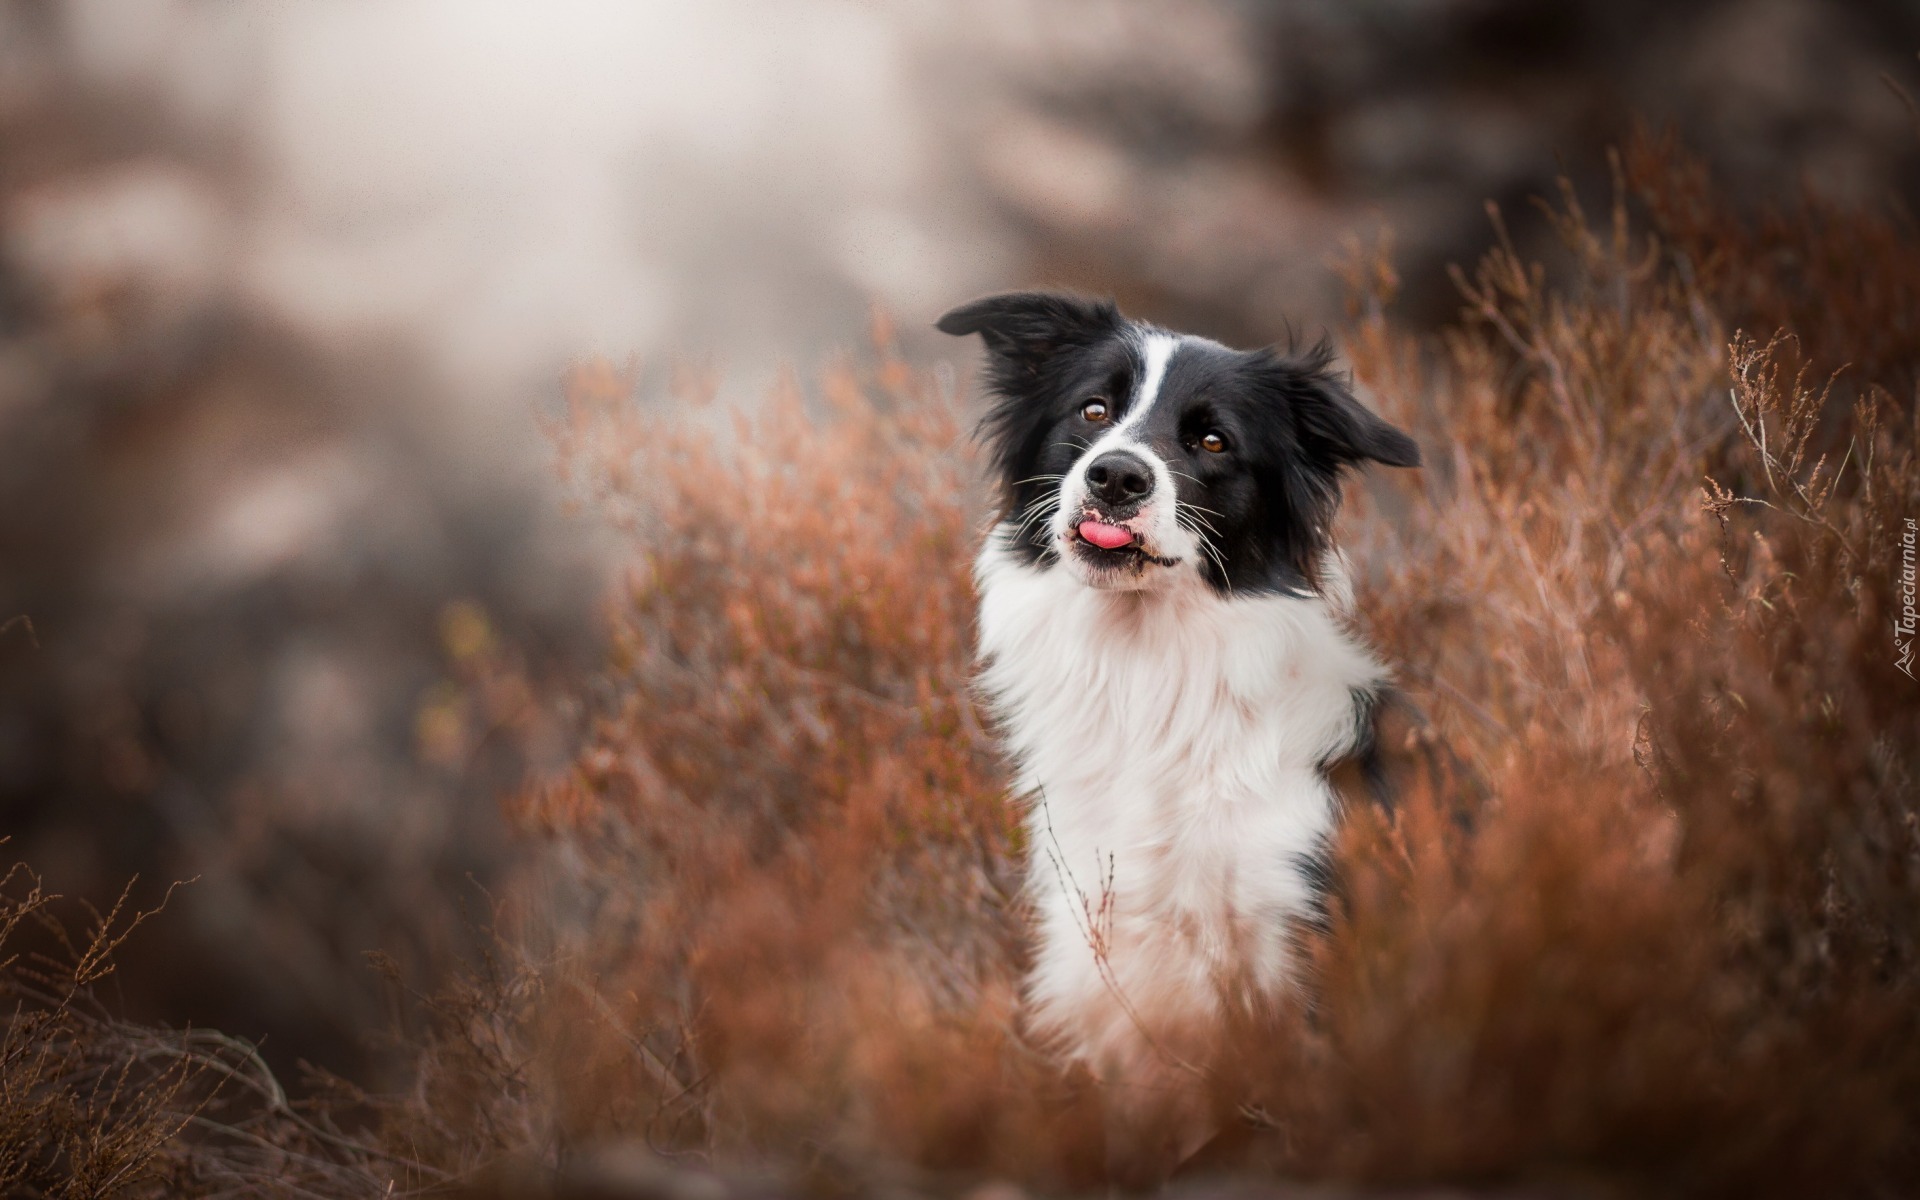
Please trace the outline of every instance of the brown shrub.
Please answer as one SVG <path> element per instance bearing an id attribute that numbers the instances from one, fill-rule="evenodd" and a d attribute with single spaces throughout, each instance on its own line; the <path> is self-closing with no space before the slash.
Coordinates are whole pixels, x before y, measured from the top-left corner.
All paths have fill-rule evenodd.
<path id="1" fill-rule="evenodd" d="M 114 954 L 157 909 L 132 909 L 132 884 L 104 914 L 49 893 L 31 869 L 16 864 L 0 882 L 0 989 L 9 1007 L 0 1036 L 0 1194 L 90 1200 L 112 1197 L 371 1197 L 385 1195 L 403 1168 L 410 1177 L 434 1177 L 425 1165 L 402 1162 L 338 1123 L 355 1106 L 351 1089 L 332 1088 L 324 1077 L 316 1078 L 313 1098 L 293 1102 L 251 1044 L 212 1031 L 146 1026 L 119 1018 L 100 994 L 115 972 Z"/>
<path id="2" fill-rule="evenodd" d="M 1764 336 L 1781 329 L 1793 331 L 1816 369 L 1829 372 L 1850 365 L 1859 381 L 1875 382 L 1906 396 L 1920 380 L 1920 247 L 1911 212 L 1902 204 L 1867 209 L 1835 203 L 1807 182 L 1792 203 L 1765 202 L 1738 213 L 1714 187 L 1704 163 L 1684 152 L 1672 133 L 1643 132 L 1629 142 L 1622 158 L 1625 177 L 1661 240 L 1669 269 L 1699 291 L 1700 299 L 1729 325 Z"/>
<path id="3" fill-rule="evenodd" d="M 1807 206 L 1747 222 L 1715 198 L 1687 164 L 1639 145 L 1630 172 L 1666 238 L 1635 234 L 1623 199 L 1596 225 L 1568 192 L 1553 210 L 1572 267 L 1554 280 L 1498 241 L 1462 286 L 1462 319 L 1435 342 L 1407 339 L 1386 321 L 1394 277 L 1383 256 L 1356 255 L 1349 355 L 1374 404 L 1421 435 L 1431 466 L 1419 476 L 1370 481 L 1345 522 L 1367 622 L 1426 721 L 1408 735 L 1403 802 L 1392 813 L 1356 809 L 1340 850 L 1347 892 L 1333 934 L 1316 945 L 1315 1010 L 1242 1031 L 1213 1069 L 1221 1113 L 1246 1128 L 1224 1163 L 1262 1172 L 1364 1181 L 1566 1180 L 1741 1194 L 1874 1190 L 1920 1172 L 1920 986 L 1915 685 L 1895 668 L 1891 628 L 1904 520 L 1920 511 L 1912 406 L 1855 374 L 1834 387 L 1812 372 L 1849 358 L 1910 389 L 1915 245 L 1905 225 Z M 637 566 L 613 615 L 615 699 L 572 773 L 523 796 L 515 815 L 565 854 L 576 905 L 566 918 L 523 904 L 515 919 L 550 940 L 539 983 L 509 1021 L 514 1064 L 429 1075 L 470 1096 L 526 1075 L 512 1119 L 470 1122 L 428 1159 L 455 1173 L 509 1151 L 553 1161 L 581 1141 L 637 1135 L 663 1153 L 855 1178 L 909 1168 L 1009 1174 L 1044 1188 L 1091 1182 L 1101 1157 L 1097 1097 L 1029 1051 L 1016 1030 L 1018 833 L 966 688 L 976 493 L 957 399 L 901 365 L 882 338 L 875 366 L 831 370 L 815 394 L 788 383 L 752 414 L 722 412 L 684 381 L 669 402 L 636 400 L 633 375 L 597 367 L 576 375 L 557 438 L 569 470 L 635 539 Z M 1855 321 L 1836 320 L 1800 289 L 1846 281 Z M 430 1062 L 472 1058 L 470 1016 Z M 430 1088 L 421 1121 L 449 1111 Z"/>
<path id="4" fill-rule="evenodd" d="M 1468 834 L 1448 820 L 1460 798 L 1416 789 L 1395 822 L 1368 815 L 1351 825 L 1343 861 L 1353 882 L 1344 924 L 1322 949 L 1323 1028 L 1287 1048 L 1287 1083 L 1269 1089 L 1289 1168 L 1361 1178 L 1507 1178 L 1571 1172 L 1701 1191 L 1847 1191 L 1914 1176 L 1920 1070 L 1913 943 L 1920 884 L 1913 771 L 1920 703 L 1896 664 L 1891 629 L 1902 524 L 1920 502 L 1912 409 L 1869 387 L 1848 420 L 1801 363 L 1849 349 L 1724 334 L 1723 310 L 1669 247 L 1630 236 L 1621 206 L 1605 234 L 1593 233 L 1568 195 L 1557 222 L 1578 272 L 1552 287 L 1501 243 L 1462 286 L 1467 310 L 1438 353 L 1423 357 L 1362 306 L 1350 352 L 1379 401 L 1449 451 L 1419 482 L 1379 481 L 1400 520 L 1363 522 L 1361 558 L 1374 570 L 1360 605 L 1439 735 L 1485 785 Z M 1833 254 L 1835 221 L 1767 219 L 1768 238 L 1804 237 L 1803 259 Z M 1861 275 L 1908 271 L 1911 245 L 1854 260 Z M 1769 298 L 1757 276 L 1744 281 L 1754 311 L 1789 312 L 1801 299 Z M 1883 298 L 1904 284 L 1869 278 L 1859 291 Z M 1816 448 L 1835 426 L 1843 453 L 1821 457 Z M 1908 346 L 1888 369 L 1910 373 L 1917 358 Z"/>
<path id="5" fill-rule="evenodd" d="M 1070 1103 L 1043 1111 L 1038 1101 L 1074 1092 L 1019 1042 L 1013 1024 L 1017 937 L 1013 821 L 992 747 L 970 702 L 972 514 L 978 497 L 956 399 L 894 358 L 883 336 L 875 365 L 831 369 L 813 394 L 786 383 L 750 413 L 723 411 L 700 379 L 679 378 L 664 401 L 636 401 L 633 374 L 598 365 L 575 373 L 555 436 L 570 475 L 641 549 L 610 620 L 617 692 L 570 775 L 530 790 L 512 811 L 520 827 L 552 841 L 574 913 L 512 913 L 518 939 L 536 928 L 544 965 L 517 969 L 539 997 L 478 1022 L 462 1015 L 429 1055 L 431 1084 L 466 1098 L 489 1091 L 490 1054 L 524 1064 L 531 1095 L 512 1111 L 438 1135 L 435 1162 L 465 1171 L 501 1153 L 635 1134 L 665 1154 L 765 1159 L 836 1171 L 881 1160 L 1054 1171 L 1077 1120 Z M 445 1101 L 395 1115 L 413 1145 L 421 1122 L 445 1126 Z M 454 1003 L 469 1014 L 496 992 L 483 987 Z"/>
<path id="6" fill-rule="evenodd" d="M 1413 340 L 1388 322 L 1394 277 L 1382 254 L 1355 254 L 1348 355 L 1373 404 L 1421 436 L 1430 467 L 1357 487 L 1345 526 L 1367 624 L 1423 719 L 1396 745 L 1404 788 L 1392 812 L 1355 807 L 1338 851 L 1346 888 L 1331 934 L 1314 942 L 1313 1008 L 1246 1024 L 1209 1069 L 1229 1139 L 1213 1160 L 1270 1179 L 1486 1182 L 1753 1195 L 1890 1192 L 1920 1177 L 1920 819 L 1915 818 L 1920 705 L 1892 644 L 1906 522 L 1920 514 L 1914 407 L 1914 239 L 1905 224 L 1815 206 L 1744 218 L 1649 143 L 1622 167 L 1659 234 L 1636 233 L 1622 199 L 1597 223 L 1567 193 L 1553 210 L 1570 266 L 1557 277 L 1521 260 L 1503 236 L 1462 286 L 1462 318 L 1439 339 Z M 674 1161 L 778 1171 L 814 1191 L 897 1183 L 948 1191 L 993 1174 L 1049 1191 L 1097 1184 L 1104 1155 L 1099 1096 L 1031 1050 L 1018 1031 L 1020 839 L 993 747 L 968 699 L 972 555 L 982 503 L 957 395 L 897 360 L 882 329 L 873 358 L 734 413 L 694 377 L 647 396 L 633 371 L 582 369 L 554 432 L 568 476 L 633 539 L 634 567 L 609 616 L 613 652 L 593 729 L 571 772 L 526 789 L 510 812 L 544 861 L 493 908 L 496 953 L 426 1004 L 411 1094 L 345 1100 L 372 1113 L 375 1132 L 357 1141 L 271 1097 L 255 1140 L 192 1142 L 176 1092 L 122 1122 L 147 1180 L 244 1143 L 254 1172 L 278 1153 L 310 1194 L 430 1189 L 516 1163 L 551 1170 L 597 1142 L 633 1140 Z M 1847 286 L 1844 321 L 1801 289 Z"/>

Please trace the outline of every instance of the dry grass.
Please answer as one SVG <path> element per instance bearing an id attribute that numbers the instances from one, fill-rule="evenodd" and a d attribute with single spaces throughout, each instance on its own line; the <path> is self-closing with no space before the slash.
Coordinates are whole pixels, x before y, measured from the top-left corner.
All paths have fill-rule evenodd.
<path id="1" fill-rule="evenodd" d="M 1911 390 L 1920 347 L 1907 337 L 1920 261 L 1904 223 L 1805 205 L 1748 219 L 1731 213 L 1670 150 L 1643 143 L 1627 157 L 1652 230 L 1635 231 L 1626 195 L 1598 222 L 1566 194 L 1553 209 L 1571 268 L 1557 279 L 1520 260 L 1503 238 L 1461 283 L 1462 319 L 1433 342 L 1402 337 L 1388 322 L 1393 274 L 1382 258 L 1357 255 L 1348 354 L 1378 407 L 1421 434 L 1431 468 L 1371 483 L 1347 521 L 1369 626 L 1428 720 L 1401 745 L 1405 799 L 1393 814 L 1356 810 L 1340 854 L 1348 891 L 1334 934 L 1317 945 L 1317 1011 L 1238 1031 L 1212 1069 L 1220 1111 L 1246 1131 L 1222 1162 L 1260 1173 L 1357 1181 L 1580 1181 L 1629 1189 L 1787 1194 L 1875 1189 L 1920 1172 L 1920 988 L 1915 685 L 1896 670 L 1890 627 L 1903 519 L 1920 512 Z M 615 621 L 620 698 L 572 775 L 524 798 L 522 819 L 570 847 L 600 904 L 566 945 L 516 1044 L 545 1071 L 527 1102 L 544 1123 L 540 1138 L 462 1144 L 451 1171 L 497 1154 L 640 1133 L 661 1153 L 862 1178 L 879 1168 L 1009 1175 L 1045 1189 L 1098 1182 L 1098 1097 L 1039 1062 L 1019 1039 L 1013 995 L 1020 913 L 1007 885 L 1019 845 L 965 687 L 973 513 L 956 402 L 891 358 L 884 338 L 873 370 L 832 372 L 812 401 L 788 387 L 753 417 L 714 412 L 685 386 L 671 400 L 635 401 L 631 379 L 603 369 L 578 376 L 559 444 L 597 505 L 625 513 L 641 559 Z"/>
<path id="2" fill-rule="evenodd" d="M 1288 1085 L 1269 1090 L 1287 1150 L 1269 1162 L 1354 1178 L 1487 1179 L 1573 1174 L 1689 1192 L 1842 1193 L 1915 1177 L 1920 1061 L 1914 933 L 1920 895 L 1914 764 L 1920 696 L 1896 668 L 1891 628 L 1902 523 L 1920 509 L 1911 393 L 1900 401 L 1852 375 L 1824 387 L 1791 337 L 1733 332 L 1671 242 L 1633 236 L 1623 215 L 1593 232 L 1568 197 L 1559 226 L 1579 270 L 1552 284 L 1498 246 L 1463 285 L 1467 308 L 1440 355 L 1424 358 L 1363 312 L 1350 350 L 1379 401 L 1446 449 L 1393 521 L 1366 523 L 1364 560 L 1374 569 L 1362 606 L 1443 740 L 1485 786 L 1468 834 L 1443 818 L 1458 799 L 1417 791 L 1396 822 L 1356 820 L 1343 858 L 1354 884 L 1346 922 L 1323 948 L 1324 1029 L 1287 1046 Z M 1910 250 L 1856 259 L 1861 286 L 1830 295 L 1823 335 L 1883 317 L 1882 300 L 1920 281 Z M 1787 226 L 1770 217 L 1773 238 L 1798 230 L 1808 262 L 1854 252 L 1858 233 L 1828 219 Z"/>
<path id="3" fill-rule="evenodd" d="M 1625 155 L 1621 203 L 1596 222 L 1566 195 L 1554 209 L 1570 266 L 1556 277 L 1520 260 L 1502 238 L 1462 284 L 1462 317 L 1436 340 L 1405 337 L 1389 322 L 1394 278 L 1382 255 L 1355 254 L 1347 352 L 1374 405 L 1421 437 L 1430 466 L 1356 488 L 1345 524 L 1369 633 L 1426 719 L 1395 746 L 1404 792 L 1392 813 L 1355 808 L 1338 852 L 1346 888 L 1331 934 L 1315 943 L 1315 1008 L 1237 1029 L 1210 1072 L 1220 1112 L 1242 1135 L 1218 1161 L 1262 1178 L 1563 1185 L 1639 1194 L 1891 1194 L 1920 1177 L 1919 687 L 1896 668 L 1892 634 L 1904 521 L 1920 516 L 1913 387 L 1920 376 L 1920 244 L 1903 221 L 1819 206 L 1737 216 L 1672 149 L 1646 142 Z M 776 1172 L 832 1193 L 900 1180 L 941 1191 L 994 1175 L 1053 1191 L 1101 1184 L 1100 1097 L 1022 1042 L 1015 999 L 1022 921 L 1013 868 L 1022 850 L 994 750 L 968 698 L 971 552 L 984 508 L 959 397 L 896 359 L 883 329 L 873 359 L 732 413 L 697 378 L 642 396 L 634 375 L 600 366 L 576 374 L 554 437 L 582 499 L 632 536 L 634 567 L 609 615 L 613 649 L 593 731 L 570 773 L 526 790 L 511 812 L 548 867 L 494 906 L 498 954 L 425 1004 L 414 1091 L 374 1102 L 359 1141 L 299 1143 L 343 1182 L 310 1194 L 349 1194 L 389 1175 L 407 1192 L 517 1164 L 549 1169 L 595 1143 L 631 1139 L 674 1162 Z M 193 1158 L 182 1084 L 154 1114 L 129 1116 L 125 1157 L 153 1178 Z"/>
<path id="4" fill-rule="evenodd" d="M 110 1197 L 370 1197 L 384 1195 L 401 1171 L 420 1178 L 431 1168 L 397 1161 L 356 1128 L 340 1127 L 355 1116 L 355 1093 L 316 1075 L 310 1100 L 292 1101 L 252 1045 L 214 1031 L 155 1027 L 120 1019 L 103 996 L 115 972 L 114 954 L 160 907 L 142 911 L 131 906 L 132 884 L 105 913 L 49 893 L 30 869 L 16 864 L 0 881 L 0 982 L 9 1011 L 0 1038 L 0 1194 L 86 1200 Z"/>

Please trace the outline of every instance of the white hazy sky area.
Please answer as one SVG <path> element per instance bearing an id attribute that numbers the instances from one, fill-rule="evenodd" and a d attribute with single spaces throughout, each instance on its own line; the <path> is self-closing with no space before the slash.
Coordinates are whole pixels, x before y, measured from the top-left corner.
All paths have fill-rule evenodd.
<path id="1" fill-rule="evenodd" d="M 254 173 L 251 191 L 211 216 L 148 180 L 148 199 L 172 208 L 183 246 L 215 239 L 226 280 L 312 333 L 388 337 L 416 347 L 468 397 L 500 396 L 587 355 L 715 354 L 729 373 L 815 357 L 859 335 L 870 300 L 915 321 L 1018 275 L 1021 250 L 977 181 L 1009 147 L 1034 140 L 1008 99 L 1025 74 L 1113 66 L 1138 43 L 1136 23 L 1113 5 L 851 3 L 834 0 L 336 0 L 228 3 L 91 0 L 71 6 L 80 66 L 103 81 L 154 84 L 189 124 L 240 137 Z M 1115 187 L 1112 163 L 1080 150 L 1045 165 L 1064 203 L 1095 204 Z M 1230 32 L 1191 5 L 1188 22 L 1227 51 Z M 1225 67 L 1227 104 L 1250 98 Z M 147 227 L 165 235 L 165 215 L 146 214 Z"/>
<path id="2" fill-rule="evenodd" d="M 486 393 L 580 355 L 718 349 L 756 356 L 796 352 L 836 331 L 860 292 L 902 310 L 937 304 L 942 292 L 984 285 L 1006 269 L 993 236 L 941 182 L 934 134 L 915 82 L 909 31 L 874 5 L 767 0 L 648 3 L 631 0 L 400 0 L 222 4 L 100 0 L 75 7 L 76 44 L 88 72 L 157 83 L 190 120 L 240 134 L 256 163 L 258 190 L 231 219 L 231 267 L 245 291 L 315 333 L 388 336 L 416 344 L 454 382 Z"/>
<path id="3" fill-rule="evenodd" d="M 1243 127 L 1260 113 L 1259 79 L 1230 6 L 1187 0 L 681 0 L 64 0 L 65 63 L 84 86 L 155 96 L 174 127 L 235 150 L 233 171 L 206 172 L 158 147 L 30 189 L 3 216 L 14 259 L 61 289 L 129 278 L 160 299 L 154 321 L 183 327 L 214 298 L 271 314 L 320 347 L 351 357 L 395 348 L 439 382 L 366 427 L 355 445 L 290 448 L 231 466 L 179 462 L 172 532 L 140 547 L 162 588 L 253 577 L 282 563 L 380 552 L 418 559 L 431 538 L 405 532 L 419 471 L 382 454 L 375 428 L 397 421 L 433 431 L 438 457 L 471 494 L 544 477 L 547 449 L 530 418 L 571 364 L 597 355 L 660 366 L 689 359 L 718 369 L 729 395 L 753 396 L 785 365 L 803 373 L 865 338 L 871 304 L 889 310 L 923 353 L 971 364 L 978 348 L 925 331 L 944 308 L 986 291 L 1032 283 L 1034 229 L 1081 231 L 1142 247 L 1166 278 L 1218 277 L 1193 270 L 1199 255 L 1284 265 L 1287 229 L 1243 227 L 1272 187 L 1188 164 L 1157 170 L 1033 102 L 1034 94 L 1123 86 L 1130 95 L 1173 97 L 1189 118 L 1216 130 Z"/>

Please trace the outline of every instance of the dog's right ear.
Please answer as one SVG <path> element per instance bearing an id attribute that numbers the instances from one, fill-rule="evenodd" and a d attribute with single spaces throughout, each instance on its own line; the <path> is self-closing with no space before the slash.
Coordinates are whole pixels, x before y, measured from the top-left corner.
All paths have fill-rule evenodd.
<path id="1" fill-rule="evenodd" d="M 953 309 L 939 319 L 935 328 L 954 336 L 979 333 L 996 365 L 1014 377 L 1033 373 L 1048 358 L 1062 350 L 1087 346 L 1120 328 L 1121 317 L 1113 302 L 1045 292 L 1013 292 L 986 297 Z"/>

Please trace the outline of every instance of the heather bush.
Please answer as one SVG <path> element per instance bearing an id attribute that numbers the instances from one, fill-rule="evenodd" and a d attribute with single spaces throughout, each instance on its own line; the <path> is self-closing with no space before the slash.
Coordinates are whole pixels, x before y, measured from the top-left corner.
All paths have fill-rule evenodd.
<path id="1" fill-rule="evenodd" d="M 1630 234 L 1625 200 L 1596 232 L 1569 195 L 1557 212 L 1575 273 L 1555 282 L 1499 244 L 1462 285 L 1462 322 L 1424 356 L 1363 310 L 1350 351 L 1379 404 L 1419 427 L 1443 464 L 1356 532 L 1371 570 L 1361 607 L 1439 736 L 1485 788 L 1467 831 L 1449 817 L 1461 798 L 1415 787 L 1394 819 L 1365 814 L 1351 826 L 1343 862 L 1353 883 L 1342 927 L 1323 947 L 1324 1028 L 1285 1045 L 1286 1083 L 1270 1085 L 1281 1167 L 1361 1178 L 1476 1179 L 1575 1175 L 1683 1191 L 1845 1192 L 1914 1177 L 1916 1050 L 1913 920 L 1920 903 L 1912 758 L 1920 712 L 1890 636 L 1902 525 L 1920 500 L 1911 405 L 1862 380 L 1825 376 L 1793 331 L 1733 332 L 1675 239 Z M 1836 221 L 1765 218 L 1769 238 L 1800 232 L 1805 259 L 1831 253 Z M 1769 297 L 1748 277 L 1742 302 L 1782 314 L 1805 299 Z M 1857 259 L 1862 274 L 1907 271 L 1908 252 Z M 1864 280 L 1861 295 L 1885 296 L 1895 282 Z"/>
<path id="2" fill-rule="evenodd" d="M 1596 220 L 1569 190 L 1548 207 L 1566 252 L 1553 274 L 1518 255 L 1494 212 L 1495 247 L 1459 282 L 1461 318 L 1435 339 L 1404 336 L 1389 320 L 1395 279 L 1383 253 L 1355 252 L 1346 351 L 1371 403 L 1422 438 L 1430 468 L 1358 487 L 1343 527 L 1360 582 L 1365 631 L 1395 664 L 1414 716 L 1394 733 L 1400 800 L 1391 811 L 1356 803 L 1339 853 L 1344 892 L 1332 933 L 1314 944 L 1313 1007 L 1233 1030 L 1209 1070 L 1226 1126 L 1212 1166 L 1350 1181 L 1542 1181 L 1748 1193 L 1870 1189 L 1913 1176 L 1920 1074 L 1913 917 L 1920 905 L 1912 762 L 1920 711 L 1890 639 L 1902 522 L 1920 509 L 1914 454 L 1911 230 L 1898 219 L 1819 206 L 1742 216 L 1670 149 L 1644 141 L 1623 159 L 1615 204 Z M 556 439 L 580 491 L 633 537 L 636 565 L 614 613 L 613 699 L 571 775 L 528 791 L 515 813 L 566 862 L 574 910 L 535 922 L 551 938 L 551 980 L 520 1015 L 518 1050 L 539 1067 L 540 1138 L 463 1144 L 445 1167 L 460 1171 L 506 1149 L 551 1156 L 584 1140 L 638 1135 L 663 1154 L 856 1178 L 890 1170 L 1006 1174 L 1046 1189 L 1099 1181 L 1099 1097 L 1022 1042 L 1016 1000 L 1021 918 L 1012 865 L 1021 850 L 992 746 L 968 697 L 969 558 L 985 512 L 966 438 L 968 401 L 901 364 L 882 336 L 870 365 L 836 367 L 812 390 L 788 383 L 752 412 L 721 411 L 694 380 L 653 396 L 605 366 L 577 374 Z M 1837 320 L 1807 285 L 1841 289 L 1858 322 Z"/>
<path id="3" fill-rule="evenodd" d="M 1223 1131 L 1205 1165 L 1262 1180 L 1525 1185 L 1634 1194 L 1895 1194 L 1920 1176 L 1919 703 L 1895 650 L 1904 532 L 1920 512 L 1915 415 L 1917 238 L 1898 214 L 1843 212 L 1813 198 L 1776 211 L 1740 212 L 1671 147 L 1647 138 L 1620 158 L 1614 202 L 1596 217 L 1568 189 L 1547 207 L 1565 251 L 1551 271 L 1520 256 L 1494 212 L 1493 249 L 1458 280 L 1460 317 L 1435 337 L 1398 330 L 1386 247 L 1356 247 L 1343 264 L 1353 303 L 1341 343 L 1367 401 L 1422 441 L 1428 467 L 1355 484 L 1342 522 L 1365 634 L 1394 666 L 1407 703 L 1388 732 L 1397 801 L 1349 805 L 1332 930 L 1307 942 L 1313 984 L 1301 1005 L 1235 1022 L 1203 1065 Z M 903 362 L 881 320 L 870 353 L 736 409 L 694 372 L 662 380 L 599 363 L 573 373 L 551 432 L 573 493 L 628 540 L 632 565 L 608 607 L 609 663 L 579 700 L 593 716 L 569 771 L 533 782 L 508 804 L 531 861 L 480 920 L 492 949 L 469 973 L 418 1003 L 393 1052 L 414 1062 L 414 1088 L 381 1098 L 341 1088 L 301 1113 L 246 1058 L 134 1055 L 156 1101 L 114 1120 L 128 1176 L 209 1192 L 274 1164 L 307 1195 L 429 1192 L 457 1181 L 520 1196 L 599 1145 L 635 1146 L 650 1161 L 762 1179 L 761 1190 L 956 1192 L 997 1177 L 1043 1192 L 1103 1187 L 1102 1097 L 1023 1038 L 1016 992 L 1023 950 L 1019 830 L 1000 760 L 969 694 L 972 554 L 991 507 L 973 457 L 965 389 Z M 94 1078 L 151 1033 L 115 1025 L 117 1042 L 44 1032 L 75 1009 L 58 997 L 18 1010 L 6 1047 L 108 1045 Z M 531 704 L 508 670 L 473 669 L 488 706 Z M 65 1076 L 8 1069 L 6 1096 L 58 1096 Z M 81 1152 L 33 1143 L 0 1164 L 66 1162 Z M 203 1129 L 202 1095 L 246 1102 Z"/>
<path id="4" fill-rule="evenodd" d="M 118 1016 L 109 1001 L 118 951 L 165 903 L 144 911 L 132 905 L 132 883 L 105 912 L 52 893 L 29 867 L 17 863 L 0 878 L 0 988 L 7 1005 L 0 1033 L 0 1194 L 82 1200 L 116 1197 L 371 1197 L 387 1194 L 402 1169 L 413 1178 L 439 1178 L 428 1165 L 401 1161 L 367 1138 L 355 1090 L 316 1072 L 304 1099 L 292 1099 L 252 1044 L 214 1031 L 147 1026 Z"/>

